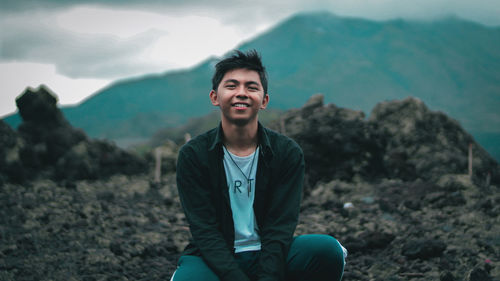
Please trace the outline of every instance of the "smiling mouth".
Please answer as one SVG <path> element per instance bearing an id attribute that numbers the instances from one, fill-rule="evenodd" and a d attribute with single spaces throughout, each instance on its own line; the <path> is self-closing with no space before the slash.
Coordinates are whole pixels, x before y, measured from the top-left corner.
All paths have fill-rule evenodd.
<path id="1" fill-rule="evenodd" d="M 239 108 L 246 108 L 250 106 L 248 104 L 240 103 L 236 103 L 231 106 Z"/>

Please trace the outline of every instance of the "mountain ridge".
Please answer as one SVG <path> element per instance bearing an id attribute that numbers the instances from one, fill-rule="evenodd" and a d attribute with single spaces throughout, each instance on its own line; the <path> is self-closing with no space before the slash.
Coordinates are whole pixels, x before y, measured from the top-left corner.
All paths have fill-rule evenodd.
<path id="1" fill-rule="evenodd" d="M 365 19 L 340 17 L 327 12 L 297 14 L 258 36 L 239 45 L 239 50 L 258 49 L 269 72 L 270 108 L 287 109 L 301 106 L 312 94 L 323 93 L 327 102 L 369 113 L 376 103 L 386 100 L 399 99 L 414 96 L 423 100 L 434 110 L 441 110 L 460 121 L 466 129 L 475 135 L 500 133 L 500 115 L 497 111 L 500 106 L 500 99 L 496 96 L 500 89 L 500 28 L 486 26 L 454 17 L 426 22 L 402 20 L 374 21 Z M 149 136 L 161 128 L 179 126 L 191 118 L 208 114 L 212 109 L 207 96 L 211 88 L 210 79 L 213 69 L 214 58 L 210 58 L 188 69 L 143 76 L 117 82 L 110 85 L 75 107 L 63 108 L 65 114 L 73 126 L 83 128 L 90 136 L 117 139 L 122 137 Z M 479 142 L 492 143 L 491 139 Z"/>

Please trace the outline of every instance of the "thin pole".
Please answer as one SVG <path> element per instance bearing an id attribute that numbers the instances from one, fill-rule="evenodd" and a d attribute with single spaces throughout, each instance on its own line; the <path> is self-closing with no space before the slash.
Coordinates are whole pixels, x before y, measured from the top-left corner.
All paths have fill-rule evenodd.
<path id="1" fill-rule="evenodd" d="M 472 143 L 469 143 L 469 147 L 468 164 L 468 173 L 470 178 L 472 179 L 472 156 L 473 158 L 472 151 Z"/>
<path id="2" fill-rule="evenodd" d="M 155 150 L 155 175 L 154 182 L 156 183 L 160 183 L 161 177 L 161 165 L 162 151 L 160 147 L 157 147 Z"/>

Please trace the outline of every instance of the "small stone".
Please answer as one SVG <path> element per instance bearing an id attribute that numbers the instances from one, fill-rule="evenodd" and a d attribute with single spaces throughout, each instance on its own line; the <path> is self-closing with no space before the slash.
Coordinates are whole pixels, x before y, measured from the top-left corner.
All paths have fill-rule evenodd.
<path id="1" fill-rule="evenodd" d="M 411 241 L 404 245 L 402 252 L 403 255 L 411 259 L 429 259 L 429 258 L 441 256 L 443 252 L 446 248 L 446 244 L 444 242 L 437 240 L 432 240 L 423 239 L 419 240 L 415 240 Z"/>
<path id="2" fill-rule="evenodd" d="M 472 270 L 469 275 L 469 281 L 488 281 L 492 280 L 488 273 L 484 269 L 478 268 L 476 268 Z"/>
<path id="3" fill-rule="evenodd" d="M 369 204 L 373 204 L 375 200 L 374 199 L 374 198 L 370 196 L 365 196 L 367 197 L 364 197 L 361 199 L 364 203 Z"/>
<path id="4" fill-rule="evenodd" d="M 114 253 L 114 254 L 119 256 L 123 254 L 123 250 L 120 242 L 111 242 L 109 247 L 110 251 Z"/>
<path id="5" fill-rule="evenodd" d="M 373 231 L 375 232 L 367 232 L 362 235 L 362 236 L 366 242 L 366 244 L 367 248 L 372 249 L 379 249 L 384 248 L 390 244 L 394 239 L 395 235 L 388 233 Z"/>
<path id="6" fill-rule="evenodd" d="M 446 272 L 440 275 L 440 281 L 455 281 L 457 280 L 453 275 L 450 271 Z"/>
<path id="7" fill-rule="evenodd" d="M 354 207 L 353 203 L 349 202 L 345 203 L 343 206 L 343 208 L 346 209 L 354 208 Z"/>

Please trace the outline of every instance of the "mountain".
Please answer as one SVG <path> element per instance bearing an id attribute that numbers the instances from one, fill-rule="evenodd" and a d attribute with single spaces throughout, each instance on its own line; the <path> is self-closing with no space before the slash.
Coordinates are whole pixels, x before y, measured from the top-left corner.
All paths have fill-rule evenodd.
<path id="1" fill-rule="evenodd" d="M 379 21 L 340 17 L 324 12 L 295 15 L 270 30 L 243 44 L 238 49 L 245 50 L 254 48 L 261 52 L 269 73 L 270 108 L 283 109 L 299 107 L 313 94 L 322 93 L 327 103 L 368 112 L 376 103 L 387 100 L 402 99 L 409 96 L 418 97 L 432 109 L 442 111 L 459 121 L 496 159 L 500 159 L 500 68 L 500 28 L 485 26 L 456 18 L 449 18 L 428 22 L 421 22 L 401 20 Z M 77 106 L 62 109 L 73 126 L 83 128 L 90 136 L 120 140 L 126 138 L 148 137 L 161 128 L 178 126 L 191 118 L 207 114 L 213 110 L 208 98 L 208 93 L 211 88 L 210 80 L 216 59 L 211 58 L 190 69 L 145 76 L 117 82 L 100 91 Z M 8 123 L 15 126 L 17 117 L 11 116 L 4 119 Z"/>

